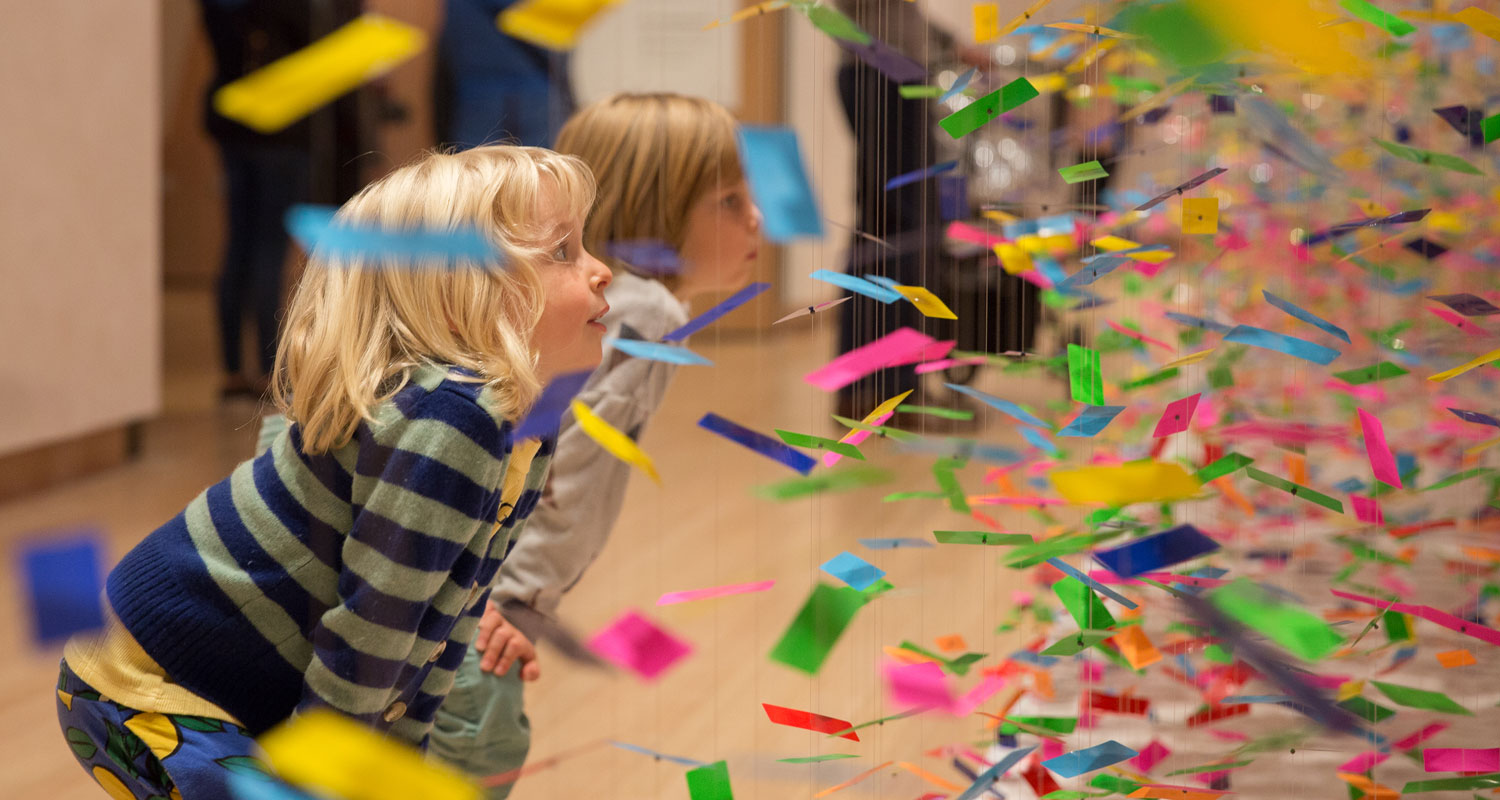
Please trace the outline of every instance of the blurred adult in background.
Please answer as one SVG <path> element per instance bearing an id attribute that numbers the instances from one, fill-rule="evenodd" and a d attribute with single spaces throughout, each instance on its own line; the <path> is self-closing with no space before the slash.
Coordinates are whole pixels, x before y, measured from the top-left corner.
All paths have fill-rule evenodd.
<path id="1" fill-rule="evenodd" d="M 561 126 L 575 109 L 568 53 L 548 50 L 509 36 L 498 29 L 497 16 L 518 0 L 445 0 L 446 13 L 437 48 L 434 81 L 434 121 L 438 146 L 465 148 L 503 141 L 550 148 Z"/>
<path id="2" fill-rule="evenodd" d="M 888 247 L 856 235 L 852 240 L 847 271 L 853 275 L 872 274 L 886 277 L 905 285 L 922 285 L 923 258 L 936 253 L 941 241 L 936 181 L 920 181 L 885 192 L 884 185 L 889 178 L 933 165 L 931 105 L 927 99 L 901 97 L 898 83 L 844 49 L 837 80 L 841 103 L 855 139 L 855 176 L 856 230 L 887 242 Z M 866 32 L 923 66 L 964 61 L 980 67 L 988 65 L 987 53 L 976 47 L 958 44 L 951 35 L 930 23 L 917 4 L 906 0 L 837 0 L 836 6 Z M 870 309 L 869 304 L 846 303 L 840 311 L 838 352 L 848 352 L 903 326 L 923 329 L 923 317 L 911 303 L 899 302 Z M 875 403 L 920 385 L 910 366 L 879 371 L 840 390 L 837 399 L 839 414 L 860 419 Z M 922 402 L 915 395 L 909 402 Z"/>
<path id="3" fill-rule="evenodd" d="M 205 94 L 204 127 L 218 144 L 223 168 L 227 216 L 227 234 L 217 289 L 217 307 L 223 365 L 226 374 L 222 394 L 259 396 L 265 391 L 276 350 L 284 262 L 289 241 L 282 222 L 287 209 L 306 198 L 311 161 L 311 123 L 305 119 L 275 133 L 261 133 L 215 112 L 212 97 L 219 88 L 309 44 L 313 37 L 313 12 L 309 0 L 200 0 L 202 17 L 213 52 L 214 74 Z M 246 375 L 242 361 L 242 330 L 246 316 L 255 321 L 257 362 L 255 371 Z"/>

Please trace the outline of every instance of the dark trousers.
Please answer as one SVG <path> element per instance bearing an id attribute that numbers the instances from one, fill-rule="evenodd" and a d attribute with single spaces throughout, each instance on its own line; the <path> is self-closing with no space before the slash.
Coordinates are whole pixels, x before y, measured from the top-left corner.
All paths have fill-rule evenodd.
<path id="1" fill-rule="evenodd" d="M 927 180 L 886 191 L 883 184 L 892 177 L 931 166 L 933 156 L 927 100 L 901 98 L 897 85 L 863 62 L 842 65 L 837 76 L 840 99 L 855 139 L 856 229 L 886 241 L 890 248 L 854 235 L 845 271 L 854 276 L 879 275 L 906 285 L 926 285 L 939 274 L 936 260 L 941 233 L 935 181 Z M 939 338 L 951 338 L 952 323 L 925 319 L 910 302 L 900 301 L 887 305 L 860 295 L 840 307 L 838 348 L 842 354 L 905 326 Z M 869 407 L 919 384 L 911 365 L 876 372 L 839 391 L 840 407 Z"/>
<path id="2" fill-rule="evenodd" d="M 282 295 L 283 267 L 288 241 L 284 225 L 285 212 L 294 204 L 304 200 L 308 184 L 309 156 L 296 149 L 255 148 L 229 145 L 221 147 L 227 199 L 228 224 L 225 250 L 218 282 L 218 312 L 223 363 L 228 374 L 241 372 L 241 334 L 245 317 L 252 316 L 256 328 L 260 373 L 268 375 L 274 363 Z"/>

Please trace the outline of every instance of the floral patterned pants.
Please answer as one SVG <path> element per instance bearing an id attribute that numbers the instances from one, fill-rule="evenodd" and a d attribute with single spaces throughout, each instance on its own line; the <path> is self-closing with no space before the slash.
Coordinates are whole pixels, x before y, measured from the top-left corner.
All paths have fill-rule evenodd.
<path id="1" fill-rule="evenodd" d="M 266 778 L 270 772 L 257 756 L 254 740 L 247 732 L 232 723 L 207 717 L 143 712 L 112 701 L 82 681 L 63 661 L 57 688 L 59 720 L 68 745 L 83 767 L 114 800 L 217 800 L 235 797 L 229 787 L 233 775 Z"/>

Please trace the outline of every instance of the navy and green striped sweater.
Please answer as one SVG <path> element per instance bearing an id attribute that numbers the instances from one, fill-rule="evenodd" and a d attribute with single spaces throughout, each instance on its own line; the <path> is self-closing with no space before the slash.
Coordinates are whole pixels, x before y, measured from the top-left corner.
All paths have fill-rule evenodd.
<path id="1" fill-rule="evenodd" d="M 107 579 L 108 602 L 132 635 L 174 681 L 230 713 L 256 735 L 308 706 L 329 706 L 413 743 L 424 744 L 433 718 L 473 637 L 484 600 L 512 537 L 538 501 L 553 446 L 549 440 L 537 451 L 514 509 L 501 509 L 501 489 L 512 451 L 511 425 L 490 412 L 489 394 L 478 384 L 455 380 L 447 368 L 428 366 L 414 371 L 409 382 L 338 450 L 311 457 L 302 452 L 299 426 L 293 425 L 262 454 L 238 467 L 128 553 Z"/>

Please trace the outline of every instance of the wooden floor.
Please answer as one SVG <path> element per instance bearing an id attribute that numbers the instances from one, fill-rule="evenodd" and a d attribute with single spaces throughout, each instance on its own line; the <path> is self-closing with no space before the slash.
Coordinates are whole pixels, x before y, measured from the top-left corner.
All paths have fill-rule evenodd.
<path id="1" fill-rule="evenodd" d="M 654 684 L 577 667 L 543 650 L 543 679 L 527 694 L 534 731 L 533 761 L 600 739 L 613 739 L 700 761 L 727 760 L 737 798 L 804 798 L 887 761 L 908 762 L 950 780 L 962 780 L 935 747 L 984 739 L 981 721 L 930 714 L 866 729 L 858 744 L 769 724 L 759 705 L 764 701 L 862 723 L 889 714 L 877 668 L 884 647 L 909 640 L 931 647 L 936 636 L 961 633 L 974 650 L 1002 656 L 1023 645 L 1022 633 L 995 633 L 1025 575 L 1004 569 L 987 549 L 956 547 L 876 552 L 858 546 L 859 537 L 924 536 L 936 528 L 973 529 L 973 521 L 929 501 L 879 502 L 887 490 L 935 488 L 928 458 L 900 458 L 882 441 L 865 447 L 873 462 L 894 468 L 900 477 L 887 488 L 777 503 L 753 497 L 750 488 L 794 476 L 786 468 L 704 432 L 694 423 L 707 410 L 765 432 L 775 428 L 832 435 L 828 398 L 799 380 L 831 353 L 831 331 L 816 318 L 772 335 L 721 341 L 712 330 L 696 337 L 692 347 L 718 364 L 681 370 L 666 404 L 641 441 L 663 476 L 662 487 L 637 477 L 610 545 L 563 606 L 564 617 L 581 632 L 592 632 L 626 609 L 638 608 L 693 645 L 694 654 Z M 169 336 L 168 413 L 147 427 L 142 458 L 124 468 L 0 507 L 0 544 L 8 553 L 32 536 L 79 528 L 101 529 L 115 558 L 251 452 L 257 408 L 215 403 L 203 342 Z M 14 576 L 0 599 L 0 796 L 71 800 L 104 796 L 75 764 L 56 728 L 53 687 L 58 652 L 37 650 L 30 639 Z M 817 676 L 809 678 L 765 657 L 817 579 L 820 563 L 848 548 L 885 569 L 897 589 L 864 609 Z M 604 745 L 520 782 L 516 800 L 586 797 L 686 799 L 683 767 Z M 1357 740 L 1325 738 L 1259 757 L 1255 767 L 1235 774 L 1241 797 L 1281 797 L 1288 786 L 1307 796 L 1344 796 L 1332 768 L 1362 749 Z M 1151 687 L 1138 687 L 1157 704 L 1162 739 L 1177 753 L 1169 770 L 1204 763 L 1235 746 L 1180 724 L 1198 706 L 1195 693 L 1153 673 Z M 1399 682 L 1447 691 L 1475 709 L 1496 703 L 1496 669 L 1488 658 L 1475 668 L 1402 672 Z M 894 766 L 838 795 L 906 799 L 940 789 Z M 653 603 L 662 592 L 766 579 L 778 582 L 771 592 L 658 608 Z M 1138 748 L 1158 733 L 1152 722 L 1140 717 L 1084 732 L 1069 741 L 1075 749 L 1115 738 Z M 980 384 L 1017 401 L 1039 404 L 1062 396 L 1058 384 L 1043 380 L 1008 382 L 989 374 Z M 1251 723 L 1221 726 L 1258 734 L 1297 727 L 1293 712 L 1262 706 Z M 209 311 L 203 298 L 168 298 L 169 327 L 195 328 Z M 1059 666 L 1057 702 L 1030 712 L 1076 715 L 1077 676 Z M 1002 445 L 1020 442 L 1006 418 L 981 413 L 980 437 Z M 1466 646 L 1485 657 L 1483 644 L 1424 632 L 1422 658 L 1431 661 L 1431 650 Z M 776 759 L 851 752 L 860 758 L 809 765 L 779 764 Z M 997 512 L 1008 530 L 1037 533 L 1040 524 L 1027 514 Z M 1301 560 L 1298 577 L 1316 591 L 1332 571 Z M 1402 737 L 1417 727 L 1405 712 L 1381 732 Z M 1372 660 L 1324 669 L 1372 678 Z M 985 467 L 974 464 L 959 474 L 965 486 L 977 490 Z M 1494 746 L 1494 731 L 1473 730 L 1474 747 Z M 1113 691 L 1137 685 L 1116 670 L 1107 684 Z M 1446 716 L 1460 736 L 1470 718 Z"/>

